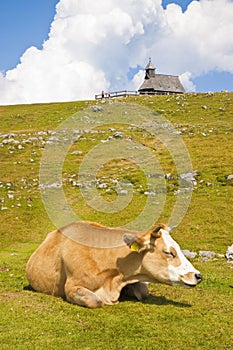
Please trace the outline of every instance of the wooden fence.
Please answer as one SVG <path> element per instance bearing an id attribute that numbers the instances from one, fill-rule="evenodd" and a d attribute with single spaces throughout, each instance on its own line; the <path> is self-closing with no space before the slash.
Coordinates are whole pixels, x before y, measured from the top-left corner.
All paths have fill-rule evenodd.
<path id="1" fill-rule="evenodd" d="M 98 94 L 95 95 L 95 99 L 107 98 L 120 97 L 131 95 L 133 96 L 137 96 L 139 95 L 138 91 L 130 91 L 124 90 L 122 91 L 110 92 Z"/>

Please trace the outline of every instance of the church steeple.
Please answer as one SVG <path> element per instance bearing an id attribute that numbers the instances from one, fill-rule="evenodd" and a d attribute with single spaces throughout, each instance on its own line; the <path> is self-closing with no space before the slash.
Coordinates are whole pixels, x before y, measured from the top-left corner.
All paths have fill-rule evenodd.
<path id="1" fill-rule="evenodd" d="M 160 74 L 156 72 L 155 73 L 156 69 L 154 66 L 151 61 L 151 58 L 149 58 L 149 61 L 145 68 L 145 77 L 144 81 L 138 90 L 141 95 L 146 94 L 152 95 L 173 94 L 180 94 L 185 93 L 185 90 L 180 81 L 178 76 Z"/>
<path id="2" fill-rule="evenodd" d="M 151 58 L 149 58 L 149 61 L 146 67 L 145 68 L 146 73 L 145 75 L 145 79 L 150 79 L 151 77 L 155 77 L 155 69 L 156 69 L 152 63 L 151 60 Z"/>

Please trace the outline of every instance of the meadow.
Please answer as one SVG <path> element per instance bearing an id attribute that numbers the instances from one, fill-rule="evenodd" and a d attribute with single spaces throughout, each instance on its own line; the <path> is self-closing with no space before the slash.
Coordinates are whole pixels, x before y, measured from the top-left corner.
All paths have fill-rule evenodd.
<path id="1" fill-rule="evenodd" d="M 229 177 L 233 172 L 233 93 L 222 92 L 218 93 L 186 94 L 178 96 L 148 96 L 128 97 L 117 100 L 91 101 L 10 106 L 0 106 L 0 211 L 1 215 L 0 236 L 0 339 L 1 349 L 172 349 L 233 349 L 232 319 L 233 307 L 233 266 L 224 257 L 227 247 L 233 244 L 233 180 Z M 203 283 L 191 290 L 160 285 L 150 285 L 150 297 L 142 302 L 126 298 L 114 306 L 91 310 L 69 304 L 61 299 L 23 289 L 28 285 L 25 274 L 25 268 L 28 258 L 55 226 L 49 216 L 44 205 L 40 180 L 40 166 L 45 147 L 51 142 L 56 142 L 56 129 L 69 117 L 97 106 L 101 110 L 94 113 L 96 119 L 109 103 L 115 104 L 142 106 L 162 116 L 171 123 L 186 146 L 195 172 L 195 179 L 190 203 L 184 216 L 173 234 L 182 249 L 187 249 L 198 254 L 191 261 L 204 277 Z M 164 174 L 169 174 L 166 179 L 166 200 L 157 221 L 167 223 L 175 203 L 179 186 L 179 176 L 170 153 L 156 137 L 138 128 L 129 128 L 113 119 L 110 125 L 101 129 L 97 126 L 94 133 L 87 130 L 72 144 L 65 158 L 62 170 L 62 185 L 68 204 L 81 219 L 95 221 L 111 226 L 121 226 L 139 215 L 148 197 L 156 195 L 149 192 L 147 180 L 139 166 L 124 157 L 110 160 L 97 170 L 95 185 L 100 198 L 111 204 L 118 196 L 116 185 L 126 181 L 132 183 L 133 197 L 127 208 L 113 214 L 94 209 L 86 202 L 77 174 L 84 158 L 93 147 L 109 140 L 120 138 L 134 140 L 149 149 L 158 161 Z M 199 255 L 198 251 L 212 251 L 216 253 L 213 259 L 205 259 Z"/>

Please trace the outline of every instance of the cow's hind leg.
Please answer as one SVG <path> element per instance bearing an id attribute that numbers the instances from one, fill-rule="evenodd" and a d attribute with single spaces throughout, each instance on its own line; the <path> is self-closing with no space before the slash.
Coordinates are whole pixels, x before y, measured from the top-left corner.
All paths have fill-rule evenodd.
<path id="1" fill-rule="evenodd" d="M 104 306 L 102 301 L 95 293 L 84 287 L 79 285 L 75 285 L 74 281 L 68 279 L 65 285 L 65 292 L 67 301 L 68 301 L 73 304 L 76 304 L 90 308 L 96 308 Z"/>
<path id="2" fill-rule="evenodd" d="M 149 296 L 149 292 L 147 287 L 146 284 L 145 284 L 141 282 L 137 282 L 137 283 L 127 285 L 122 289 L 121 296 L 130 297 L 135 297 L 136 299 L 141 301 L 141 300 L 145 299 Z"/>

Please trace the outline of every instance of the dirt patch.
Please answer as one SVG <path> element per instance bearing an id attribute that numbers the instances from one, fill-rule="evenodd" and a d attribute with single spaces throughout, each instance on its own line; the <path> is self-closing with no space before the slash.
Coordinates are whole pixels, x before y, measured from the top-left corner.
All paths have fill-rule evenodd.
<path id="1" fill-rule="evenodd" d="M 4 302 L 7 301 L 21 297 L 22 296 L 18 294 L 20 293 L 14 292 L 1 292 L 0 295 L 0 302 Z"/>
<path id="2" fill-rule="evenodd" d="M 0 272 L 4 272 L 9 271 L 10 267 L 6 266 L 3 266 L 5 267 L 0 268 Z"/>

